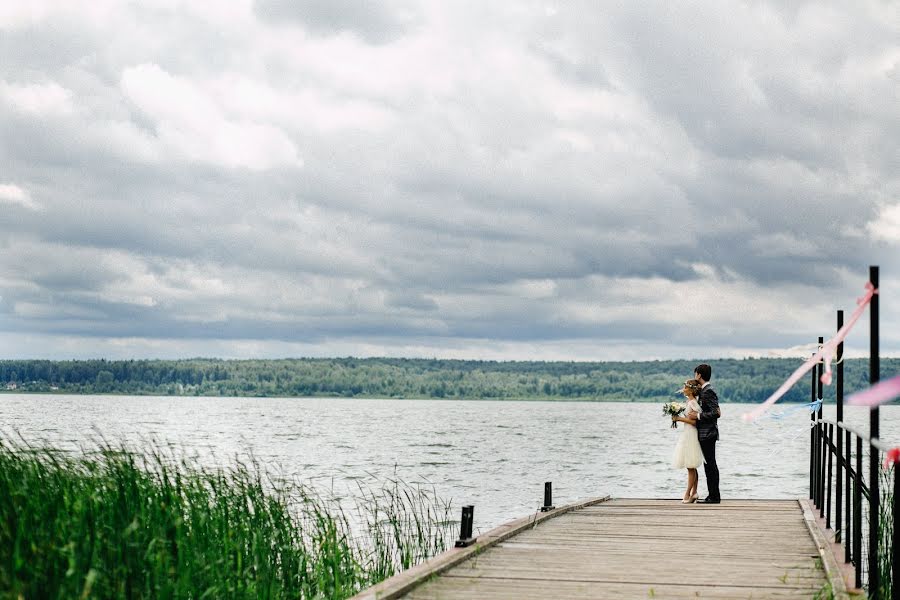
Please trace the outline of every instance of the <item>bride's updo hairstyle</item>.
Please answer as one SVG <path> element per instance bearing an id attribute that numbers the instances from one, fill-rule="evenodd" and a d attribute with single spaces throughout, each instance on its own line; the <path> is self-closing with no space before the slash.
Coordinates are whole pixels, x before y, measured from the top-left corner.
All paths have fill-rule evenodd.
<path id="1" fill-rule="evenodd" d="M 695 379 L 690 379 L 684 382 L 683 391 L 687 392 L 689 391 L 694 398 L 699 397 L 700 392 L 702 388 L 702 385 L 699 380 Z"/>

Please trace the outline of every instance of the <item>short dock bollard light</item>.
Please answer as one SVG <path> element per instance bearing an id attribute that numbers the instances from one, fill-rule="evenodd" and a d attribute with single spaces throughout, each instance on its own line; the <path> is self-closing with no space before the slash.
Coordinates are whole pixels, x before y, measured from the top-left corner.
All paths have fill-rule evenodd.
<path id="1" fill-rule="evenodd" d="M 543 512 L 547 512 L 555 509 L 552 502 L 552 482 L 545 482 L 544 487 L 544 503 L 540 510 Z"/>
<path id="2" fill-rule="evenodd" d="M 478 540 L 472 536 L 473 527 L 474 505 L 462 506 L 462 513 L 459 539 L 456 540 L 455 547 L 467 547 L 473 544 Z"/>

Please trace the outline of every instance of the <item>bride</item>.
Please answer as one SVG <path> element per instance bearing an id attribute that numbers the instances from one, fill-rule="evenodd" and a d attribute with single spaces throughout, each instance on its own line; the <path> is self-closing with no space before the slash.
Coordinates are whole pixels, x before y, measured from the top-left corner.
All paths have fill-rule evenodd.
<path id="1" fill-rule="evenodd" d="M 697 468 L 705 462 L 700 445 L 696 426 L 696 420 L 684 417 L 672 416 L 673 421 L 681 421 L 684 425 L 674 451 L 672 466 L 677 469 L 686 468 L 688 473 L 687 489 L 683 497 L 682 503 L 692 503 L 697 500 L 698 474 Z M 682 392 L 687 399 L 687 413 L 701 411 L 698 399 L 702 386 L 701 382 L 695 378 L 685 381 Z"/>

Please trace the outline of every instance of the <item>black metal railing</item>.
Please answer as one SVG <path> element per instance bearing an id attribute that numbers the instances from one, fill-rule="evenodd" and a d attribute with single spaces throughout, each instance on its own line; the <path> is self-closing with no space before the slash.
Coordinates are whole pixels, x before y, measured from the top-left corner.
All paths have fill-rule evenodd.
<path id="1" fill-rule="evenodd" d="M 854 565 L 856 588 L 865 588 L 869 598 L 900 600 L 900 528 L 894 525 L 900 523 L 900 469 L 895 465 L 882 465 L 882 459 L 891 449 L 879 436 L 880 414 L 877 406 L 870 409 L 870 430 L 867 434 L 844 423 L 843 342 L 836 347 L 836 419 L 823 419 L 822 363 L 812 370 L 810 394 L 812 405 L 819 404 L 811 414 L 810 445 L 810 498 L 827 528 L 834 532 L 834 541 L 843 545 L 844 562 Z M 879 349 L 879 297 L 873 294 L 870 301 L 870 364 L 869 383 L 874 385 L 880 378 Z M 879 281 L 878 267 L 870 267 L 870 282 L 874 290 L 878 290 Z M 844 325 L 843 310 L 837 312 L 838 332 Z M 819 346 L 823 345 L 823 337 L 818 337 Z"/>
<path id="2" fill-rule="evenodd" d="M 900 517 L 900 469 L 890 467 L 882 470 L 881 459 L 891 448 L 878 438 L 873 438 L 843 422 L 829 419 L 816 417 L 813 424 L 812 500 L 827 528 L 834 530 L 834 540 L 844 547 L 844 561 L 854 565 L 856 588 L 867 588 L 870 598 L 887 598 L 900 599 L 900 562 L 893 559 L 900 548 L 900 528 L 893 527 Z M 878 480 L 873 487 L 871 476 L 873 465 Z"/>

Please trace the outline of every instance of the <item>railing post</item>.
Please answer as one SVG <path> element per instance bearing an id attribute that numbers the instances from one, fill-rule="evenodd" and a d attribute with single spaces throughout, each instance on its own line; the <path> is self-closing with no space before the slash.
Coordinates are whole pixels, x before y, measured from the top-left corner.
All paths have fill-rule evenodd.
<path id="1" fill-rule="evenodd" d="M 880 575 L 878 571 L 878 539 L 880 512 L 879 471 L 880 465 L 878 449 L 874 445 L 872 441 L 879 438 L 879 409 L 877 405 L 870 409 L 869 503 L 869 569 L 868 592 L 870 597 L 878 598 L 880 594 Z M 870 303 L 870 372 L 869 381 L 870 385 L 875 385 L 880 379 L 879 346 L 879 310 L 878 295 L 873 293 Z M 879 285 L 879 267 L 870 265 L 870 282 L 876 291 Z"/>
<path id="2" fill-rule="evenodd" d="M 826 506 L 826 481 L 828 457 L 828 424 L 821 423 L 820 437 L 821 441 L 820 473 L 819 482 L 820 487 L 819 494 L 820 501 L 819 508 L 819 517 L 824 519 Z"/>
<path id="3" fill-rule="evenodd" d="M 816 434 L 817 434 L 816 415 L 815 411 L 811 411 L 810 417 L 811 421 L 810 434 L 811 438 L 810 443 L 810 497 L 815 503 L 816 497 L 817 483 L 816 479 L 817 469 L 817 463 L 816 458 L 818 453 L 816 443 L 817 439 Z M 812 368 L 810 404 L 815 403 L 815 395 L 816 389 L 815 380 L 816 370 Z"/>
<path id="4" fill-rule="evenodd" d="M 880 576 L 878 547 L 879 543 L 880 513 L 880 503 L 878 479 L 880 466 L 879 451 L 870 439 L 869 448 L 870 475 L 869 494 L 869 544 L 868 551 L 869 573 L 867 589 L 869 597 L 880 599 Z"/>
<path id="5" fill-rule="evenodd" d="M 851 501 L 851 492 L 852 488 L 851 469 L 852 464 L 851 457 L 851 435 L 850 431 L 845 431 L 845 482 L 846 486 L 845 493 L 846 506 L 845 527 L 846 533 L 843 537 L 845 550 L 845 562 L 849 563 L 853 561 L 853 541 L 851 525 L 851 518 L 853 514 L 853 505 Z"/>
<path id="6" fill-rule="evenodd" d="M 831 424 L 828 425 L 827 452 L 827 483 L 826 506 L 825 515 L 826 513 L 826 529 L 831 529 L 831 509 L 832 487 L 832 471 L 833 455 L 832 451 L 833 443 L 834 426 Z"/>
<path id="7" fill-rule="evenodd" d="M 841 543 L 843 538 L 842 521 L 843 479 L 841 471 L 842 464 L 845 470 L 849 468 L 849 464 L 843 464 L 843 443 L 844 437 L 839 427 L 837 432 L 837 446 L 836 450 L 837 464 L 837 472 L 835 494 L 835 542 Z M 837 345 L 835 370 L 836 422 L 843 426 L 843 341 Z M 837 328 L 838 332 L 843 326 L 843 310 L 837 310 Z"/>
<path id="8" fill-rule="evenodd" d="M 853 527 L 853 554 L 855 559 L 854 563 L 856 568 L 855 587 L 862 588 L 862 576 L 863 562 L 861 553 L 862 523 L 862 495 L 861 491 L 862 479 L 862 438 L 856 435 L 856 475 L 854 479 L 854 504 Z"/>
<path id="9" fill-rule="evenodd" d="M 820 423 L 818 432 L 820 448 L 818 483 L 819 487 L 817 495 L 818 499 L 819 514 L 820 518 L 825 516 L 825 493 L 826 455 L 827 450 L 826 443 L 826 438 L 827 426 L 821 422 L 823 415 L 823 386 L 822 377 L 824 370 L 824 360 L 820 360 L 814 370 L 816 373 L 816 388 L 817 392 L 816 397 L 819 404 L 817 412 L 817 416 Z M 818 339 L 818 350 L 821 350 L 824 343 L 824 337 L 820 336 Z"/>

